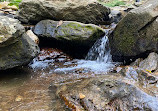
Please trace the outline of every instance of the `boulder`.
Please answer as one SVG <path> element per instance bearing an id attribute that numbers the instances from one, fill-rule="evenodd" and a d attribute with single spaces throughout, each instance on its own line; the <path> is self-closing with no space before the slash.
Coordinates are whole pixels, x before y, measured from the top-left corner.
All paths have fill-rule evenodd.
<path id="1" fill-rule="evenodd" d="M 19 66 L 27 64 L 39 53 L 39 48 L 37 44 L 33 42 L 33 40 L 25 33 L 25 29 L 24 28 L 19 22 L 19 21 L 14 19 L 3 16 L 0 16 L 0 70 L 3 70 L 16 67 L 17 66 Z"/>
<path id="2" fill-rule="evenodd" d="M 139 67 L 145 70 L 154 71 L 158 68 L 158 54 L 153 52 L 154 53 L 150 53 L 148 57 L 144 60 L 140 62 Z"/>
<path id="3" fill-rule="evenodd" d="M 33 30 L 29 30 L 25 33 L 37 44 L 39 44 L 39 38 L 31 31 Z"/>
<path id="4" fill-rule="evenodd" d="M 109 19 L 108 14 L 109 16 L 110 10 L 110 9 L 98 3 L 97 4 L 97 0 L 23 0 L 19 7 L 19 20 L 25 23 L 31 22 L 32 23 L 36 23 L 42 20 L 46 19 L 50 19 L 58 21 L 60 20 L 69 21 L 76 21 L 84 23 L 102 24 L 107 22 Z"/>
<path id="5" fill-rule="evenodd" d="M 111 53 L 115 59 L 115 57 L 119 57 L 125 57 L 123 58 L 130 57 L 128 58 L 138 56 L 145 53 L 149 51 L 158 51 L 158 46 L 157 48 L 158 40 L 158 4 L 157 0 L 150 0 L 141 6 L 137 8 L 130 11 L 118 24 L 116 28 L 110 36 L 109 39 L 110 39 Z"/>
<path id="6" fill-rule="evenodd" d="M 148 57 L 143 60 L 143 58 L 139 58 L 134 62 L 130 64 L 130 66 L 134 66 L 135 67 L 136 66 L 142 69 L 142 70 L 147 71 L 151 73 L 154 72 L 152 73 L 157 73 L 158 71 L 158 54 L 154 52 L 153 52 L 149 54 Z"/>
<path id="7" fill-rule="evenodd" d="M 40 37 L 40 43 L 45 45 L 47 46 L 49 45 L 57 47 L 60 49 L 62 49 L 67 52 L 76 57 L 82 57 L 86 55 L 88 51 L 92 46 L 97 39 L 105 35 L 105 31 L 101 28 L 95 25 L 91 24 L 85 24 L 77 22 L 71 21 L 61 21 L 45 20 L 41 20 L 36 26 L 35 24 L 34 32 L 36 35 Z"/>
<path id="8" fill-rule="evenodd" d="M 133 79 L 132 72 L 134 70 L 131 70 L 131 77 L 129 78 L 123 78 L 119 76 L 113 76 L 113 74 L 104 76 L 101 76 L 93 78 L 83 79 L 77 80 L 73 82 L 67 81 L 57 84 L 51 84 L 50 89 L 50 94 L 52 98 L 53 104 L 52 102 L 52 107 L 54 111 L 70 109 L 72 110 L 79 111 L 85 110 L 88 111 L 96 111 L 119 110 L 126 111 L 131 110 L 129 111 L 137 110 L 148 111 L 146 110 L 153 111 L 157 111 L 158 109 L 158 101 L 154 94 L 155 93 L 157 92 L 157 88 L 156 87 L 153 91 L 154 93 L 150 92 L 147 91 L 152 89 L 150 89 L 150 88 L 145 90 L 138 85 L 134 84 L 133 80 L 138 81 Z M 141 76 L 137 83 L 141 84 L 142 80 L 144 80 L 145 76 Z M 138 72 L 137 75 L 138 77 Z"/>
<path id="9" fill-rule="evenodd" d="M 113 22 L 117 24 L 123 17 L 121 11 L 117 10 L 112 10 L 110 14 L 112 22 Z"/>
<path id="10" fill-rule="evenodd" d="M 18 20 L 12 19 L 8 17 L 2 16 L 0 16 L 0 47 L 4 47 L 14 43 L 17 41 L 17 38 L 20 38 L 25 31 L 25 30 Z"/>

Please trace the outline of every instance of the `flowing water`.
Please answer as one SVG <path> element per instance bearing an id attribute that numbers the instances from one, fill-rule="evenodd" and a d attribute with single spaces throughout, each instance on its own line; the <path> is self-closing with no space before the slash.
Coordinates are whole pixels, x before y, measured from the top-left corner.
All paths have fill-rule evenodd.
<path id="1" fill-rule="evenodd" d="M 100 63 L 105 62 L 103 63 L 108 63 L 112 62 L 112 57 L 110 53 L 109 42 L 109 41 L 107 36 L 108 32 L 104 37 L 96 41 L 96 42 L 89 51 L 86 57 L 86 60 L 93 60 Z"/>
<path id="2" fill-rule="evenodd" d="M 73 59 L 68 55 L 64 53 L 60 50 L 52 48 L 41 48 L 40 55 L 36 58 L 27 66 L 22 67 L 5 71 L 0 71 L 0 111 L 50 111 L 54 108 L 54 104 L 59 107 L 61 104 L 54 101 L 53 102 L 50 89 L 50 85 L 58 83 L 62 84 L 66 84 L 68 82 L 72 82 L 77 80 L 79 81 L 85 78 L 98 77 L 103 76 L 113 68 L 114 68 L 116 63 L 113 63 L 110 53 L 109 43 L 107 35 L 99 39 L 93 46 L 88 53 L 85 60 L 81 60 Z M 140 87 L 141 83 L 137 83 L 127 80 L 120 76 L 111 76 L 111 72 L 110 75 L 105 75 L 110 78 L 115 79 L 121 78 L 119 80 L 124 81 L 129 84 L 133 84 Z M 147 93 L 149 92 L 146 87 L 150 90 L 154 88 L 156 90 L 155 86 L 144 86 L 140 89 Z M 134 77 L 134 74 L 137 75 L 137 73 L 133 68 L 131 75 L 132 77 L 129 76 L 130 79 Z M 150 97 L 146 98 L 150 100 Z M 136 79 L 138 79 L 136 75 Z"/>
<path id="3" fill-rule="evenodd" d="M 31 62 L 29 66 L 25 66 L 22 68 L 18 68 L 5 71 L 0 71 L 0 111 L 51 111 L 53 102 L 51 99 L 49 92 L 49 87 L 51 83 L 54 83 L 63 82 L 67 80 L 72 80 L 76 79 L 94 77 L 98 76 L 98 74 L 104 74 L 112 68 L 114 67 L 114 65 L 111 60 L 110 50 L 108 46 L 108 40 L 107 36 L 104 36 L 104 37 L 98 40 L 94 45 L 88 54 L 86 58 L 88 60 L 74 60 L 69 56 L 65 54 L 61 51 L 56 49 L 50 48 L 42 48 L 41 51 L 40 55 Z M 95 53 L 98 56 L 94 56 Z"/>
<path id="4" fill-rule="evenodd" d="M 113 63 L 112 61 L 112 57 L 110 53 L 109 43 L 107 35 L 108 34 L 108 32 L 105 36 L 96 41 L 96 42 L 89 51 L 85 59 L 87 60 L 77 60 L 72 62 L 76 63 L 76 66 L 69 67 L 63 68 L 58 68 L 54 71 L 59 72 L 65 72 L 65 73 L 76 70 L 77 69 L 81 69 L 87 71 L 88 69 L 88 73 L 90 71 L 96 74 L 102 73 L 106 73 L 107 72 L 114 67 L 116 63 Z M 70 63 L 66 63 L 64 64 L 68 64 Z"/>

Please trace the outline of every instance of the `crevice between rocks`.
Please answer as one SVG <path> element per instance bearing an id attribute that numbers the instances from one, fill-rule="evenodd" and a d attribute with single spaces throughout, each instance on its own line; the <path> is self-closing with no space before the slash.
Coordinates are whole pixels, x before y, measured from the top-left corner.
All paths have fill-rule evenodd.
<path id="1" fill-rule="evenodd" d="M 140 29 L 138 31 L 139 34 L 142 30 L 146 29 L 150 24 L 152 24 L 158 17 L 158 15 L 156 16 L 155 17 L 150 20 L 152 21 L 150 21 Z"/>

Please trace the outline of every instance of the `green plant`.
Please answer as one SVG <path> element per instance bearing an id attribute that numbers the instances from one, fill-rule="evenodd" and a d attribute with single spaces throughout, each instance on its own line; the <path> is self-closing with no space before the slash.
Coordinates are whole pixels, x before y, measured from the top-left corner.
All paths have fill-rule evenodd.
<path id="1" fill-rule="evenodd" d="M 19 3 L 23 0 L 11 0 L 9 5 L 14 5 L 18 7 L 19 7 Z"/>
<path id="2" fill-rule="evenodd" d="M 2 2 L 7 1 L 5 2 L 10 2 L 9 6 L 10 4 L 10 6 L 14 5 L 18 7 L 20 2 L 23 0 L 0 0 L 0 2 Z"/>
<path id="3" fill-rule="evenodd" d="M 126 4 L 124 1 L 118 0 L 113 0 L 109 2 L 105 3 L 104 3 L 99 0 L 98 1 L 105 6 L 112 7 L 123 5 L 127 5 Z"/>

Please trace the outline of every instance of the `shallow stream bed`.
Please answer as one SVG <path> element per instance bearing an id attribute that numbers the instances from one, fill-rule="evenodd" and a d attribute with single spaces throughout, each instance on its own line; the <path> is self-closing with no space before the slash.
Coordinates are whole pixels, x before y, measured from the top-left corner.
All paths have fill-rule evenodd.
<path id="1" fill-rule="evenodd" d="M 67 80 L 72 80 L 84 78 L 95 77 L 98 75 L 87 70 L 85 71 L 81 68 L 70 70 L 63 71 L 59 71 L 63 66 L 64 68 L 77 65 L 69 56 L 58 50 L 50 48 L 45 48 L 41 50 L 41 54 L 35 59 L 33 64 L 29 66 L 25 66 L 22 68 L 17 68 L 6 71 L 1 71 L 0 74 L 0 111 L 48 111 L 52 109 L 52 102 L 51 98 L 49 94 L 49 88 L 51 83 L 56 83 L 63 82 Z M 54 72 L 54 70 L 60 68 L 58 71 Z M 65 65 L 65 62 L 67 62 L 67 65 Z"/>

